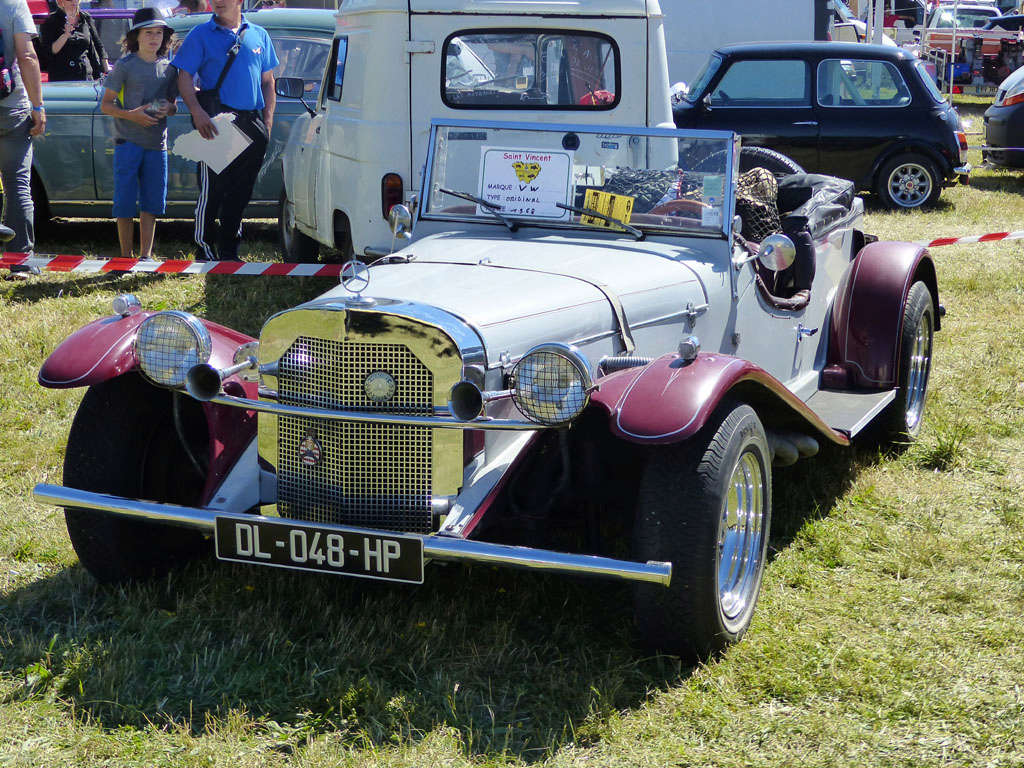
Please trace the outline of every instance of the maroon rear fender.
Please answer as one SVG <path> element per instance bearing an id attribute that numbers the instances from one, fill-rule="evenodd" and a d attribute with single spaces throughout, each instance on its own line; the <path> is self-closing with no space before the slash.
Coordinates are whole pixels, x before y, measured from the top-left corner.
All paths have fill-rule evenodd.
<path id="1" fill-rule="evenodd" d="M 134 351 L 134 342 L 139 325 L 153 312 L 141 312 L 126 317 L 112 316 L 94 321 L 73 333 L 54 350 L 41 367 L 37 380 L 42 386 L 52 388 L 70 388 L 88 386 L 112 379 L 136 368 L 138 363 Z M 255 340 L 248 336 L 212 322 L 201 320 L 211 334 L 212 344 L 211 365 L 220 368 L 232 365 L 234 353 L 240 345 Z"/>
<path id="2" fill-rule="evenodd" d="M 832 429 L 781 383 L 761 368 L 743 359 L 716 353 L 702 353 L 693 361 L 685 364 L 677 355 L 665 355 L 646 366 L 618 372 L 600 379 L 591 399 L 593 406 L 608 413 L 611 433 L 628 441 L 643 444 L 672 444 L 688 439 L 701 429 L 724 398 L 733 397 L 754 407 L 765 424 L 812 431 L 840 445 L 849 444 L 846 436 Z"/>
<path id="3" fill-rule="evenodd" d="M 935 329 L 939 328 L 938 290 L 934 264 L 926 249 L 914 243 L 880 241 L 865 246 L 856 257 L 839 283 L 831 317 L 828 366 L 823 377 L 823 386 L 842 389 L 849 388 L 883 389 L 896 386 L 903 311 L 908 292 L 915 281 L 923 281 L 929 289 L 934 303 Z"/>

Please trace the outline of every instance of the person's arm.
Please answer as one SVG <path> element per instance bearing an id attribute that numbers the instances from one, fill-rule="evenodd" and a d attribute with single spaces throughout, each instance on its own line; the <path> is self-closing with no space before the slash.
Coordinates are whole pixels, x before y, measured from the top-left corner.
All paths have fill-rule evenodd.
<path id="1" fill-rule="evenodd" d="M 264 100 L 263 119 L 267 129 L 268 136 L 272 128 L 276 106 L 275 80 L 272 69 L 262 73 L 261 82 L 261 88 Z"/>
<path id="2" fill-rule="evenodd" d="M 22 80 L 29 99 L 32 105 L 32 112 L 33 126 L 30 130 L 31 135 L 40 135 L 45 131 L 46 117 L 43 107 L 41 85 L 41 77 L 39 63 L 32 41 L 32 35 L 24 32 L 18 32 L 14 34 L 15 42 L 16 56 Z"/>
<path id="3" fill-rule="evenodd" d="M 105 49 L 103 45 L 102 38 L 94 21 L 91 16 L 86 16 L 86 22 L 89 29 L 94 52 L 98 60 L 100 69 L 100 74 L 106 74 L 109 70 L 109 66 Z"/>
<path id="4" fill-rule="evenodd" d="M 102 112 L 115 118 L 128 120 L 143 127 L 151 127 L 157 124 L 158 120 L 145 112 L 145 105 L 129 110 L 123 108 L 116 103 L 117 92 L 105 88 L 100 107 Z"/>
<path id="5" fill-rule="evenodd" d="M 193 74 L 181 68 L 178 73 L 178 90 L 191 115 L 192 120 L 201 136 L 206 139 L 213 139 L 218 133 L 208 113 L 200 106 L 196 97 L 196 91 Z"/>

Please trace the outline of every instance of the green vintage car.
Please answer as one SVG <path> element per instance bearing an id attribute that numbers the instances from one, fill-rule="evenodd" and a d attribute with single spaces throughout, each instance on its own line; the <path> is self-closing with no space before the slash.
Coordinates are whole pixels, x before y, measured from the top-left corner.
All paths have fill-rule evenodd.
<path id="1" fill-rule="evenodd" d="M 54 216 L 79 217 L 110 217 L 113 188 L 113 119 L 100 111 L 102 83 L 45 83 L 43 90 L 48 119 L 45 136 L 36 139 L 32 175 L 33 194 L 38 222 Z M 276 9 L 246 13 L 247 19 L 266 28 L 273 39 L 281 63 L 274 75 L 306 79 L 308 95 L 316 99 L 335 26 L 335 11 L 299 9 Z M 283 187 L 280 157 L 295 119 L 304 109 L 298 100 L 279 97 L 269 148 L 246 215 L 252 217 L 276 217 Z M 167 217 L 192 217 L 198 192 L 196 164 L 170 153 L 168 172 Z M 192 129 L 188 112 L 179 97 L 178 113 L 169 120 L 169 145 L 178 136 Z M 194 26 L 211 18 L 206 14 L 167 19 L 181 39 Z"/>

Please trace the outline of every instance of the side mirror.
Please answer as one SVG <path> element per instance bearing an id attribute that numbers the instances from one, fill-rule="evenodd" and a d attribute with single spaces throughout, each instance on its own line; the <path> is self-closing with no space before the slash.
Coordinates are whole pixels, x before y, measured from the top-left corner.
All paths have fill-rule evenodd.
<path id="1" fill-rule="evenodd" d="M 310 115 L 316 115 L 315 111 L 304 99 L 306 81 L 301 78 L 289 77 L 284 77 L 275 79 L 275 93 L 279 96 L 285 98 L 298 99 Z"/>
<path id="2" fill-rule="evenodd" d="M 759 246 L 757 258 L 763 267 L 774 272 L 780 272 L 791 266 L 795 260 L 796 248 L 792 240 L 784 234 L 773 234 L 764 239 Z"/>
<path id="3" fill-rule="evenodd" d="M 703 106 L 705 110 L 710 110 L 712 106 L 711 97 L 710 91 L 703 97 L 702 102 Z"/>
<path id="4" fill-rule="evenodd" d="M 397 204 L 392 206 L 388 214 L 388 220 L 390 228 L 394 237 L 406 240 L 411 239 L 412 227 L 412 215 L 408 207 L 402 204 Z"/>
<path id="5" fill-rule="evenodd" d="M 283 77 L 275 79 L 275 91 L 277 95 L 286 98 L 298 99 L 303 97 L 304 93 L 304 82 L 301 78 L 289 77 Z"/>

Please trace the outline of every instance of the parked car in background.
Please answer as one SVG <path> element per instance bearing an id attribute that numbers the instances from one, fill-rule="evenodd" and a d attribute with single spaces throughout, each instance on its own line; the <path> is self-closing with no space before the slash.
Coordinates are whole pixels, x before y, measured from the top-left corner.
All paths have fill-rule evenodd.
<path id="1" fill-rule="evenodd" d="M 933 9 L 927 20 L 926 30 L 946 30 L 956 28 L 981 28 L 987 23 L 1003 15 L 998 7 L 993 4 L 969 3 L 959 3 L 958 5 L 950 4 L 942 4 Z"/>
<path id="2" fill-rule="evenodd" d="M 1024 167 L 1024 66 L 1014 72 L 1000 84 L 992 105 L 985 111 L 984 118 L 985 147 L 982 153 L 983 160 L 995 165 L 1018 168 Z"/>
<path id="3" fill-rule="evenodd" d="M 1024 29 L 1024 15 L 1018 14 L 1006 15 L 997 17 L 987 22 L 982 28 L 984 30 L 998 30 L 1018 32 Z"/>
<path id="4" fill-rule="evenodd" d="M 285 188 L 279 211 L 282 253 L 288 262 L 317 260 L 321 244 L 331 248 L 344 260 L 351 253 L 373 257 L 388 253 L 393 239 L 386 220 L 390 207 L 398 202 L 413 205 L 420 193 L 430 122 L 437 117 L 601 124 L 632 122 L 666 125 L 672 118 L 661 13 L 647 0 L 588 0 L 586 14 L 576 4 L 554 0 L 484 3 L 474 0 L 365 0 L 342 5 L 321 93 L 309 99 L 310 113 L 299 117 L 283 157 Z M 279 95 L 299 96 L 301 84 L 283 77 L 278 82 Z"/>
<path id="5" fill-rule="evenodd" d="M 859 190 L 873 190 L 886 207 L 909 209 L 936 202 L 944 186 L 969 179 L 970 167 L 966 162 L 967 142 L 956 110 L 944 101 L 920 59 L 902 49 L 883 46 L 828 42 L 763 44 L 732 46 L 717 50 L 683 100 L 674 106 L 675 123 L 678 127 L 734 130 L 743 136 L 744 144 L 769 148 L 787 155 L 805 169 L 853 180 Z"/>
<path id="6" fill-rule="evenodd" d="M 43 89 L 48 118 L 45 136 L 36 138 L 32 172 L 32 185 L 38 218 L 66 216 L 110 217 L 113 188 L 113 119 L 98 109 L 103 90 L 102 82 L 46 83 Z M 335 25 L 334 11 L 288 9 L 247 13 L 245 17 L 269 30 L 281 62 L 276 75 L 297 78 L 304 83 L 304 92 L 313 98 L 317 96 Z M 297 99 L 279 98 L 270 143 L 246 216 L 251 217 L 275 217 L 283 188 L 280 157 L 296 117 L 304 111 Z M 167 216 L 192 217 L 198 192 L 195 162 L 169 154 Z M 168 120 L 169 146 L 179 135 L 192 130 L 189 113 L 179 98 L 177 114 Z M 209 14 L 169 18 L 168 23 L 182 39 L 194 25 L 208 21 Z"/>
<path id="7" fill-rule="evenodd" d="M 629 581 L 640 643 L 693 661 L 717 653 L 743 636 L 752 620 L 769 554 L 774 468 L 815 455 L 821 443 L 842 446 L 869 427 L 883 440 L 911 440 L 921 428 L 940 313 L 935 267 L 926 249 L 913 243 L 876 242 L 862 231 L 863 207 L 848 181 L 803 175 L 777 180 L 759 169 L 737 184 L 738 137 L 729 132 L 445 119 L 431 125 L 419 212 L 395 205 L 390 218 L 395 236 L 411 233 L 412 243 L 369 266 L 350 261 L 340 286 L 266 320 L 258 340 L 181 311 L 143 311 L 137 300 L 118 299 L 114 315 L 97 320 L 64 340 L 41 367 L 42 386 L 87 388 L 67 440 L 63 486 L 38 485 L 35 500 L 64 507 L 70 539 L 84 567 L 101 582 L 121 583 L 158 576 L 191 558 L 214 552 L 223 561 L 418 584 L 430 579 L 462 580 L 468 593 L 485 584 L 467 571 L 426 567 L 450 560 Z"/>

